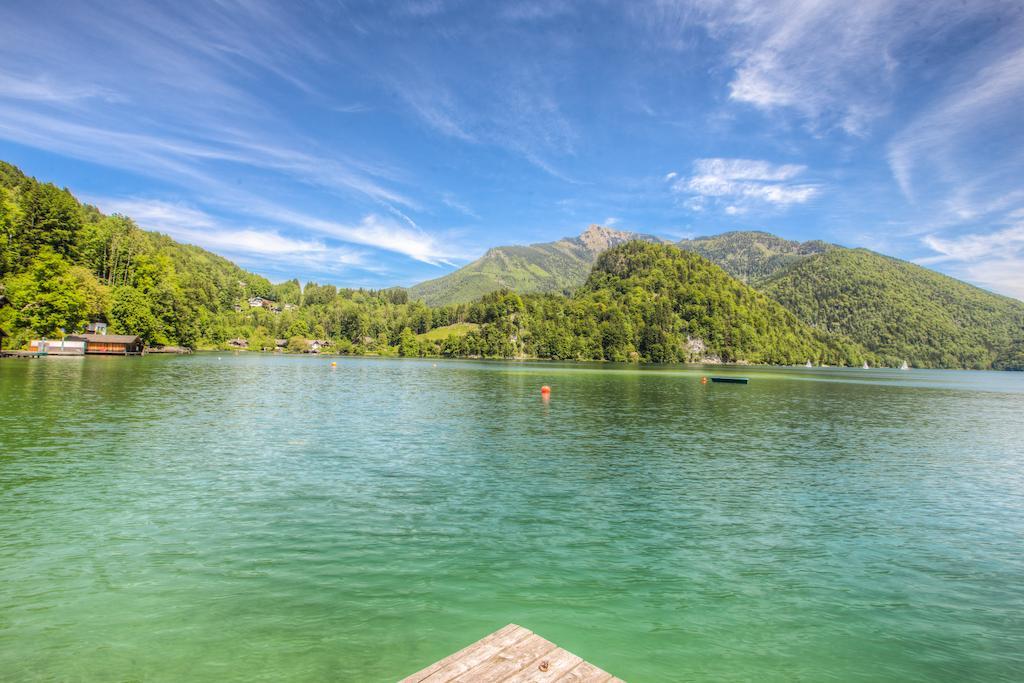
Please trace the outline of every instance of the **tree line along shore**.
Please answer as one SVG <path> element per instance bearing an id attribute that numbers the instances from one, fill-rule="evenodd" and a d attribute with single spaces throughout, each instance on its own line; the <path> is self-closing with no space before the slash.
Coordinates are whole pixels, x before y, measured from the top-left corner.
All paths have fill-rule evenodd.
<path id="1" fill-rule="evenodd" d="M 181 244 L 164 235 L 142 230 L 127 216 L 105 214 L 79 201 L 67 190 L 30 178 L 15 167 L 0 161 L 0 327 L 6 349 L 26 348 L 31 340 L 81 332 L 89 323 L 106 322 L 112 334 L 138 335 L 146 347 L 176 346 L 193 349 L 282 349 L 294 352 L 321 350 L 347 354 L 663 362 L 716 362 L 896 366 L 908 359 L 919 367 L 1024 367 L 1024 356 L 1012 329 L 1024 329 L 1024 304 L 1008 299 L 1012 326 L 994 342 L 974 336 L 968 342 L 949 334 L 939 349 L 898 345 L 889 336 L 873 347 L 869 320 L 853 335 L 816 322 L 807 302 L 816 292 L 790 291 L 773 281 L 756 290 L 698 253 L 669 244 L 632 240 L 600 253 L 583 285 L 568 294 L 491 291 L 472 302 L 432 306 L 410 299 L 408 289 L 350 289 L 293 280 L 275 284 L 199 247 Z"/>

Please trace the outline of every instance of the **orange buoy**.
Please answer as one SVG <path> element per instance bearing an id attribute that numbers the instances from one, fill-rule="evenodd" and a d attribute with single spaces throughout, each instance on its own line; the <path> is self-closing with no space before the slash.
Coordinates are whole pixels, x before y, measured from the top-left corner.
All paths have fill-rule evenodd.
<path id="1" fill-rule="evenodd" d="M 543 385 L 541 389 L 541 394 L 546 396 L 550 395 L 551 391 L 550 387 L 546 385 Z"/>
<path id="2" fill-rule="evenodd" d="M 708 380 L 707 377 L 702 377 L 701 382 L 703 384 L 707 384 Z"/>
<path id="3" fill-rule="evenodd" d="M 337 363 L 335 362 L 331 362 L 331 367 L 336 367 L 337 365 Z"/>

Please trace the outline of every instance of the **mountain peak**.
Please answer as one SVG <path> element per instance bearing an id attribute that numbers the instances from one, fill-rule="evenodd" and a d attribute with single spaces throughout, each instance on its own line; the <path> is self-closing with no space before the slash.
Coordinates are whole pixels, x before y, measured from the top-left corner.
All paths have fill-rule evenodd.
<path id="1" fill-rule="evenodd" d="M 575 239 L 588 250 L 596 254 L 622 243 L 639 238 L 639 234 L 617 230 L 596 224 L 592 224 Z"/>

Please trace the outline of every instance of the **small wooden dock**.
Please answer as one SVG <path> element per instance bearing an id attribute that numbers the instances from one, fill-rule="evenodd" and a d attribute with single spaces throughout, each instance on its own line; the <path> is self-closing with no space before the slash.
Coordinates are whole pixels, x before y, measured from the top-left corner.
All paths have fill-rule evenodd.
<path id="1" fill-rule="evenodd" d="M 564 683 L 624 683 L 617 678 L 521 626 L 510 624 L 496 632 L 402 680 L 401 683 L 462 683 L 471 681 L 479 683 L 519 683 L 553 681 Z"/>
<path id="2" fill-rule="evenodd" d="M 24 351 L 0 351 L 0 358 L 12 358 L 33 359 L 45 357 L 47 354 L 42 352 Z"/>

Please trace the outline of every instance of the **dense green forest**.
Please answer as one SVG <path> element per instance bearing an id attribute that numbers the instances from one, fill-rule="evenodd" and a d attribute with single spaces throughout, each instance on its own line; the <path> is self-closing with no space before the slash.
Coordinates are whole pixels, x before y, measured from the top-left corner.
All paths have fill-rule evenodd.
<path id="1" fill-rule="evenodd" d="M 789 268 L 807 257 L 841 247 L 818 240 L 799 242 L 788 240 L 762 231 L 734 231 L 712 236 L 706 236 L 683 240 L 678 243 L 681 248 L 697 252 L 742 281 L 756 287 L 772 276 Z"/>
<path id="2" fill-rule="evenodd" d="M 295 280 L 276 285 L 212 253 L 139 228 L 128 216 L 105 216 L 94 207 L 79 203 L 68 191 L 26 176 L 17 168 L 0 161 L 0 327 L 8 337 L 6 347 L 23 347 L 31 338 L 55 338 L 81 330 L 90 321 L 109 321 L 111 333 L 139 334 L 148 346 L 170 344 L 199 348 L 216 348 L 235 338 L 251 340 L 256 348 L 274 346 L 274 338 L 350 338 L 360 350 L 387 351 L 396 345 L 403 328 L 422 330 L 432 327 L 434 313 L 419 303 L 408 304 L 405 291 L 342 290 L 309 282 L 303 289 Z M 256 296 L 296 305 L 294 310 L 275 311 L 247 307 L 247 298 Z M 442 324 L 456 321 L 438 317 Z"/>
<path id="3" fill-rule="evenodd" d="M 251 348 L 274 348 L 277 339 L 327 339 L 341 353 L 666 361 L 719 359 L 790 363 L 812 360 L 833 363 L 861 361 L 863 350 L 809 329 L 775 303 L 746 287 L 701 257 L 669 246 L 630 242 L 604 252 L 583 287 L 573 296 L 492 292 L 474 302 L 431 308 L 399 289 L 373 291 L 345 289 L 294 280 L 275 285 L 199 248 L 179 244 L 165 236 L 141 230 L 127 216 L 105 216 L 95 208 L 78 202 L 67 190 L 33 180 L 6 163 L 0 169 L 1 212 L 0 217 L 0 325 L 10 338 L 8 345 L 22 346 L 30 339 L 80 331 L 88 321 L 108 321 L 112 332 L 139 334 L 148 345 L 175 344 L 201 348 L 223 348 L 230 340 L 245 339 Z M 258 296 L 277 302 L 274 307 L 249 307 L 248 298 Z M 615 239 L 595 231 L 591 238 Z"/>
<path id="4" fill-rule="evenodd" d="M 763 291 L 784 305 L 801 319 L 820 329 L 845 335 L 861 344 L 891 365 L 905 359 L 916 367 L 983 368 L 1020 366 L 1020 341 L 1024 325 L 1024 302 L 994 294 L 914 264 L 861 249 L 835 249 L 805 259 L 765 283 Z M 1016 340 L 1016 353 L 1011 347 Z"/>
<path id="5" fill-rule="evenodd" d="M 1023 302 L 986 291 L 927 269 L 868 251 L 849 249 L 822 241 L 796 242 L 760 231 L 739 231 L 683 240 L 676 245 L 685 250 L 696 252 L 786 307 L 795 317 L 819 331 L 837 334 L 864 347 L 882 364 L 896 366 L 905 360 L 916 367 L 1019 368 L 1024 364 L 1021 354 L 1024 344 Z M 585 282 L 580 259 L 570 266 L 552 258 L 542 262 L 548 281 L 515 275 L 541 266 L 540 255 L 556 249 L 569 240 L 526 247 L 501 247 L 490 250 L 484 258 L 448 275 L 410 289 L 414 297 L 427 285 L 437 300 L 460 296 L 470 287 L 484 292 L 500 288 L 503 281 L 520 293 L 536 291 L 546 282 Z M 615 234 L 620 242 L 635 238 L 658 241 L 654 238 L 622 232 Z M 596 261 L 596 249 L 584 257 Z M 592 227 L 577 240 L 596 230 Z"/>
<path id="6" fill-rule="evenodd" d="M 67 190 L 27 177 L 14 167 L 0 161 L 0 298 L 0 326 L 11 338 L 9 345 L 21 345 L 31 337 L 59 337 L 62 329 L 69 333 L 79 331 L 88 320 L 108 320 L 114 330 L 139 334 L 150 344 L 173 343 L 194 346 L 208 339 L 221 321 L 219 317 L 247 293 L 269 294 L 273 288 L 267 280 L 247 272 L 227 260 L 195 247 L 180 244 L 165 236 L 141 230 L 127 216 L 104 216 L 95 207 L 80 204 Z"/>
<path id="7" fill-rule="evenodd" d="M 24 347 L 30 339 L 80 332 L 88 321 L 108 321 L 111 332 L 139 334 L 147 345 L 179 345 L 195 348 L 228 348 L 243 339 L 251 349 L 304 349 L 307 339 L 328 340 L 333 351 L 351 353 L 668 362 L 710 360 L 768 363 L 897 364 L 905 359 L 917 366 L 1024 368 L 1024 303 L 993 294 L 920 267 L 866 251 L 780 240 L 764 233 L 734 233 L 691 241 L 687 250 L 653 241 L 629 241 L 629 235 L 594 226 L 558 253 L 576 253 L 576 264 L 596 259 L 584 282 L 568 296 L 558 293 L 521 294 L 505 289 L 488 292 L 474 301 L 430 307 L 403 289 L 357 290 L 291 280 L 276 285 L 212 253 L 141 229 L 128 216 L 107 216 L 54 185 L 39 182 L 0 161 L 0 325 L 7 347 Z M 754 280 L 774 271 L 758 292 L 697 253 L 696 243 Z M 268 307 L 248 304 L 257 295 L 275 303 Z"/>

